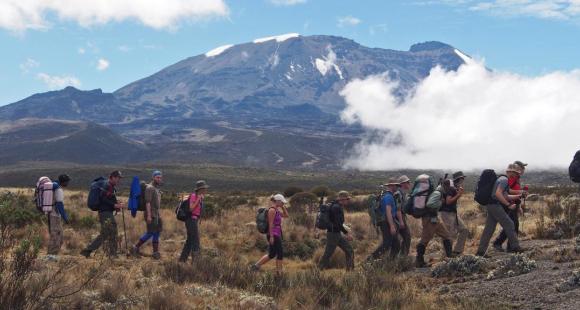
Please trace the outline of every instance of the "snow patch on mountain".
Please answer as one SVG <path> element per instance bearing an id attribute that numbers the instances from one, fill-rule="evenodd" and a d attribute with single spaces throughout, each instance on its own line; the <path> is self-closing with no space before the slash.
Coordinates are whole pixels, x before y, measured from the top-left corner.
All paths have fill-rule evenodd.
<path id="1" fill-rule="evenodd" d="M 268 37 L 256 39 L 252 42 L 255 43 L 263 43 L 268 41 L 275 40 L 278 42 L 282 42 L 292 38 L 296 38 L 300 36 L 300 34 L 296 33 L 289 33 L 287 34 L 286 34 L 275 36 Z"/>
<path id="2" fill-rule="evenodd" d="M 322 59 L 320 58 L 316 58 L 315 61 L 315 66 L 320 73 L 324 76 L 326 76 L 326 74 L 330 72 L 330 70 L 334 68 L 334 69 L 341 79 L 344 79 L 342 72 L 339 67 L 336 63 L 337 58 L 335 52 L 330 48 L 332 47 L 328 47 L 327 50 L 328 50 L 328 54 L 327 55 L 322 57 Z"/>
<path id="3" fill-rule="evenodd" d="M 214 57 L 219 55 L 228 49 L 234 46 L 235 45 L 229 44 L 227 45 L 221 46 L 209 51 L 206 53 L 205 54 L 206 57 Z"/>

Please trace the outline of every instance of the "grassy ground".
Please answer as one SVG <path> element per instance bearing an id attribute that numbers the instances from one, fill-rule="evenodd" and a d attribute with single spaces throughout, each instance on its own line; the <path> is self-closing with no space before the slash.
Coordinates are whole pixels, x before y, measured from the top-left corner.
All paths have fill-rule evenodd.
<path id="1" fill-rule="evenodd" d="M 239 192 L 236 197 L 215 193 L 208 196 L 214 209 L 202 219 L 200 226 L 203 255 L 192 264 L 180 264 L 176 262 L 184 242 L 185 228 L 182 222 L 176 220 L 172 210 L 181 193 L 174 193 L 175 201 L 166 201 L 166 209 L 162 210 L 164 230 L 161 236 L 162 261 L 155 261 L 150 258 L 151 244 L 144 245 L 142 258 L 121 257 L 111 261 L 100 251 L 92 258 L 86 259 L 78 254 L 98 232 L 96 214 L 85 207 L 86 192 L 66 190 L 66 207 L 73 220 L 71 225 L 65 226 L 65 240 L 61 255 L 57 261 L 46 260 L 43 256 L 47 242 L 46 225 L 41 222 L 24 226 L 10 232 L 13 245 L 3 248 L 4 280 L 22 241 L 40 235 L 40 259 L 31 260 L 28 277 L 22 285 L 26 292 L 35 287 L 39 296 L 26 296 L 29 308 L 127 308 L 177 309 L 196 308 L 223 309 L 297 308 L 366 309 L 421 309 L 502 308 L 504 303 L 490 303 L 472 294 L 465 294 L 461 297 L 440 293 L 437 289 L 444 281 L 413 270 L 412 257 L 370 266 L 362 263 L 380 241 L 365 212 L 357 211 L 353 207 L 347 211 L 346 221 L 354 234 L 354 243 L 356 268 L 354 272 L 345 272 L 342 252 L 337 251 L 331 262 L 335 268 L 319 272 L 315 266 L 323 251 L 325 234 L 315 230 L 312 225 L 314 216 L 307 208 L 291 207 L 291 218 L 284 222 L 285 249 L 287 256 L 283 278 L 274 277 L 274 263 L 267 264 L 261 273 L 250 273 L 247 267 L 265 253 L 267 245 L 265 237 L 257 232 L 254 221 L 256 208 L 265 204 L 265 198 Z M 543 196 L 540 200 L 529 203 L 529 211 L 522 221 L 522 239 L 542 238 L 557 219 L 569 219 L 570 210 L 552 202 L 556 196 Z M 466 253 L 474 253 L 483 228 L 485 213 L 474 203 L 471 194 L 460 199 L 460 215 L 468 225 L 470 232 Z M 125 211 L 126 232 L 129 246 L 134 243 L 145 229 L 142 213 L 133 218 Z M 429 246 L 427 258 L 432 264 L 443 260 L 441 241 L 435 239 Z M 32 193 L 27 189 L 4 188 L 0 192 L 18 193 L 18 202 L 26 207 L 26 200 Z M 412 256 L 420 233 L 419 220 L 409 219 L 413 237 Z M 119 229 L 119 247 L 124 254 L 125 248 L 122 214 L 116 216 Z M 32 245 L 25 253 L 34 254 Z"/>

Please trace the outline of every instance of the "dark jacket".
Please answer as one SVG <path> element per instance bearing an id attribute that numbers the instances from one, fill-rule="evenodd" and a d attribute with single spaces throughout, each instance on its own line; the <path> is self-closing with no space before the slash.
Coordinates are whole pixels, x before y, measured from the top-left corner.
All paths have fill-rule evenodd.
<path id="1" fill-rule="evenodd" d="M 113 186 L 107 181 L 105 185 L 104 191 L 101 192 L 100 203 L 99 212 L 111 212 L 115 211 L 115 206 L 117 203 L 116 190 L 117 189 Z"/>
<path id="2" fill-rule="evenodd" d="M 333 202 L 331 207 L 329 216 L 331 225 L 330 226 L 327 231 L 336 233 L 337 232 L 342 232 L 347 235 L 348 231 L 343 227 L 344 221 L 344 213 L 343 209 L 338 202 Z"/>

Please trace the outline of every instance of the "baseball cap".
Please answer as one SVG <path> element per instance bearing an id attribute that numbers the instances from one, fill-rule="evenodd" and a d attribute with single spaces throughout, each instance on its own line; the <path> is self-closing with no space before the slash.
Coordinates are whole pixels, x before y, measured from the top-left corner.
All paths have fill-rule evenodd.
<path id="1" fill-rule="evenodd" d="M 287 201 L 285 197 L 281 194 L 277 194 L 273 196 L 273 200 L 276 201 L 280 201 L 284 203 L 287 203 Z"/>

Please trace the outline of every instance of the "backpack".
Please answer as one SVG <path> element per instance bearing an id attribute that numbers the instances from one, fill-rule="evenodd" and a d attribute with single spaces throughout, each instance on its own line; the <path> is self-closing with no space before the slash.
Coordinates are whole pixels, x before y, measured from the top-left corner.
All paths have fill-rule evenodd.
<path id="1" fill-rule="evenodd" d="M 34 194 L 34 198 L 36 207 L 39 212 L 43 213 L 47 213 L 52 212 L 54 203 L 54 191 L 57 187 L 48 177 L 44 176 L 37 181 Z"/>
<path id="2" fill-rule="evenodd" d="M 412 216 L 416 218 L 420 218 L 428 215 L 430 210 L 427 208 L 427 203 L 429 198 L 435 190 L 435 184 L 433 177 L 425 174 L 417 176 L 414 182 L 411 192 L 411 194 L 404 207 L 403 208 L 403 212 Z"/>
<path id="3" fill-rule="evenodd" d="M 481 205 L 487 205 L 492 203 L 496 200 L 493 198 L 493 189 L 497 180 L 501 175 L 497 175 L 494 170 L 490 169 L 483 170 L 483 171 L 478 180 L 475 191 L 474 200 Z"/>
<path id="4" fill-rule="evenodd" d="M 257 228 L 260 233 L 265 234 L 269 232 L 268 214 L 269 208 L 262 207 L 258 209 L 256 217 L 256 224 Z"/>
<path id="5" fill-rule="evenodd" d="M 145 195 L 146 189 L 148 184 L 146 182 L 142 181 L 140 183 L 140 192 L 141 192 L 138 199 L 138 204 L 137 211 L 145 211 L 146 209 L 146 204 Z"/>
<path id="6" fill-rule="evenodd" d="M 380 205 L 383 195 L 383 193 L 382 193 L 378 195 L 374 194 L 369 195 L 368 199 L 367 200 L 368 211 L 371 221 L 371 222 L 374 226 L 378 226 L 379 223 L 383 222 L 386 218 L 384 214 L 380 211 Z"/>
<path id="7" fill-rule="evenodd" d="M 569 176 L 572 181 L 576 183 L 580 183 L 580 151 L 577 151 L 569 167 Z"/>
<path id="8" fill-rule="evenodd" d="M 100 177 L 93 180 L 91 184 L 89 189 L 89 193 L 87 199 L 87 205 L 90 210 L 95 211 L 99 211 L 101 200 L 102 193 L 105 191 L 106 184 L 106 180 L 104 177 Z"/>
<path id="9" fill-rule="evenodd" d="M 187 198 L 179 203 L 175 210 L 176 218 L 180 221 L 186 222 L 184 221 L 186 221 L 188 217 L 191 217 L 191 213 L 189 209 L 189 205 L 190 197 Z"/>

